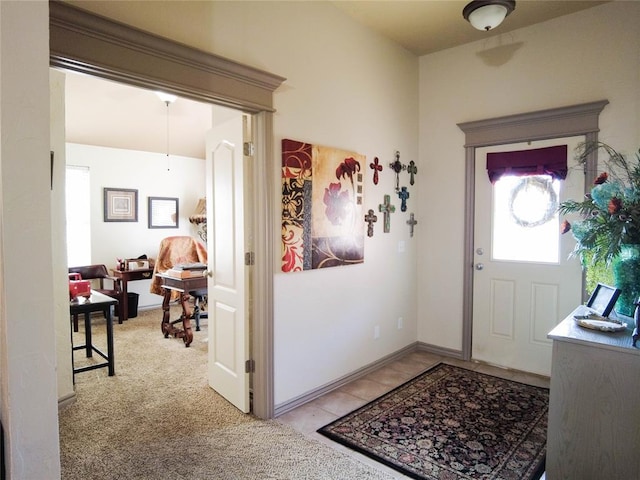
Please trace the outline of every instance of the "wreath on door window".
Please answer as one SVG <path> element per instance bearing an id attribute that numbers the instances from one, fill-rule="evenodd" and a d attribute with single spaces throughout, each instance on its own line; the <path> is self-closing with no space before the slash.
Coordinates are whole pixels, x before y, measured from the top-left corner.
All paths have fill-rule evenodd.
<path id="1" fill-rule="evenodd" d="M 550 176 L 524 176 L 520 181 L 511 191 L 509 199 L 509 211 L 512 218 L 515 223 L 522 227 L 529 228 L 537 227 L 546 223 L 554 217 L 558 207 L 558 198 L 553 186 L 553 182 Z"/>

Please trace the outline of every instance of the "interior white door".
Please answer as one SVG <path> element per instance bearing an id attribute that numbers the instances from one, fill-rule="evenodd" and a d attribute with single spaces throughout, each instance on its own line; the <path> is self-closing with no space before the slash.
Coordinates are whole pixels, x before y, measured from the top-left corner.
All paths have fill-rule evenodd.
<path id="1" fill-rule="evenodd" d="M 566 179 L 559 182 L 558 202 L 571 198 L 581 198 L 584 186 L 584 175 L 582 169 L 576 167 L 573 153 L 576 145 L 585 137 L 567 138 L 480 148 L 476 150 L 473 313 L 472 358 L 492 364 L 543 375 L 550 375 L 552 345 L 546 334 L 581 302 L 581 266 L 577 259 L 569 257 L 575 243 L 572 236 L 559 234 L 560 220 L 557 213 L 535 237 L 534 229 L 529 226 L 518 231 L 500 227 L 505 223 L 528 224 L 535 222 L 519 222 L 513 211 L 527 207 L 516 203 L 522 200 L 520 194 L 514 194 L 515 187 L 524 177 L 511 177 L 514 182 L 511 186 L 490 183 L 486 168 L 486 156 L 488 152 L 524 150 L 566 144 L 568 148 L 569 173 Z M 537 256 L 533 252 L 543 243 L 549 244 L 552 258 Z M 541 208 L 549 198 L 533 199 L 533 208 Z M 523 252 L 530 256 L 525 259 L 519 256 Z"/>
<path id="2" fill-rule="evenodd" d="M 250 158 L 243 155 L 243 142 L 244 126 L 248 120 L 242 113 L 216 107 L 217 115 L 224 115 L 224 121 L 218 123 L 214 114 L 215 127 L 207 134 L 206 144 L 207 148 L 206 186 L 207 208 L 207 241 L 209 278 L 208 282 L 209 374 L 209 385 L 244 413 L 250 412 L 250 375 L 247 371 L 246 365 L 250 355 L 249 324 L 249 307 L 248 268 L 245 264 L 245 254 L 248 250 L 247 239 L 251 238 L 245 208 L 250 204 L 247 200 L 245 179 L 249 179 L 248 165 Z"/>

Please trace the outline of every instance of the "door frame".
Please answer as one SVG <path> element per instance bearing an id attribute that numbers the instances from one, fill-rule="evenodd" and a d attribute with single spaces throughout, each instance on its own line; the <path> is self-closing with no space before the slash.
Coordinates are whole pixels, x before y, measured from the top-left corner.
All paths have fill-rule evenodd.
<path id="1" fill-rule="evenodd" d="M 490 146 L 584 135 L 587 142 L 597 141 L 599 129 L 599 114 L 609 102 L 607 99 L 588 103 L 468 122 L 456 124 L 465 133 L 465 190 L 463 300 L 462 359 L 471 360 L 472 345 L 474 261 L 475 177 L 476 148 Z M 597 150 L 588 156 L 585 168 L 586 178 L 595 177 L 597 170 Z"/>
<path id="2" fill-rule="evenodd" d="M 147 89 L 158 89 L 190 99 L 232 108 L 254 115 L 256 128 L 255 137 L 254 199 L 251 206 L 254 231 L 253 303 L 254 313 L 252 320 L 253 340 L 252 357 L 255 362 L 253 377 L 253 412 L 257 417 L 266 419 L 274 417 L 273 342 L 273 301 L 274 229 L 272 201 L 274 176 L 273 147 L 273 92 L 284 82 L 285 78 L 202 51 L 59 2 L 49 2 L 50 49 L 50 66 L 74 71 Z"/>

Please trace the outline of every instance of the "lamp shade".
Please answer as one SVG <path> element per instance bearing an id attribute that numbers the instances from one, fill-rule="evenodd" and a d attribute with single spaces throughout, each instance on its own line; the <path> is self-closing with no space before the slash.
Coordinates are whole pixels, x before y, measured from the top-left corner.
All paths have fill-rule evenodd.
<path id="1" fill-rule="evenodd" d="M 515 9 L 515 0 L 474 0 L 465 6 L 463 10 L 463 17 L 470 22 L 472 26 L 479 30 L 489 31 L 495 28 L 502 23 L 505 18 Z"/>

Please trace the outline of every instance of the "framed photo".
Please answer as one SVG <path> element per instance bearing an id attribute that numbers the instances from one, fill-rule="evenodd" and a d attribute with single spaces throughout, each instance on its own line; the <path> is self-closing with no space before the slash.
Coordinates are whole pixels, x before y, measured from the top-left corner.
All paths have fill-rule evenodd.
<path id="1" fill-rule="evenodd" d="M 108 188 L 104 187 L 104 222 L 138 222 L 138 190 L 133 189 Z"/>
<path id="2" fill-rule="evenodd" d="M 162 197 L 148 197 L 148 228 L 179 228 L 179 203 L 178 198 Z"/>
<path id="3" fill-rule="evenodd" d="M 601 316 L 606 317 L 610 314 L 621 292 L 620 289 L 598 283 L 594 291 L 587 302 L 587 307 L 591 308 L 596 313 Z"/>

